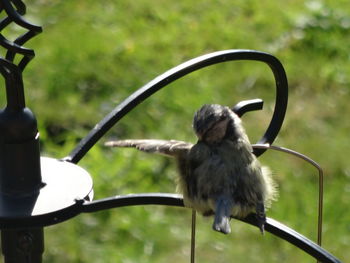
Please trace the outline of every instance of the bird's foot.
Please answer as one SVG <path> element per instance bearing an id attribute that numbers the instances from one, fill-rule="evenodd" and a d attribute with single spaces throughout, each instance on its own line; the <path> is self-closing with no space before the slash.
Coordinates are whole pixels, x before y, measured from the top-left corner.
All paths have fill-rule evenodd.
<path id="1" fill-rule="evenodd" d="M 220 232 L 224 234 L 229 234 L 231 232 L 230 223 L 229 225 L 230 218 L 226 217 L 222 217 L 224 218 L 219 219 L 219 222 L 216 218 L 215 220 L 212 227 L 214 231 Z"/>
<path id="2" fill-rule="evenodd" d="M 259 228 L 261 233 L 264 234 L 266 219 L 266 217 L 264 205 L 262 202 L 259 202 L 256 207 L 256 212 L 257 224 Z"/>

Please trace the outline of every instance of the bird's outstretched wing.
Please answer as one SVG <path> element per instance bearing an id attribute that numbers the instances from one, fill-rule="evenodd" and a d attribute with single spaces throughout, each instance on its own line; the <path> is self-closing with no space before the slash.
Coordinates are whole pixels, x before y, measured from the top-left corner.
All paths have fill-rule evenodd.
<path id="1" fill-rule="evenodd" d="M 132 147 L 144 152 L 153 153 L 158 153 L 169 156 L 176 156 L 181 155 L 189 151 L 193 145 L 193 144 L 181 141 L 173 140 L 167 140 L 145 139 L 132 139 L 128 140 L 122 140 L 110 141 L 105 143 L 106 146 L 115 147 Z"/>

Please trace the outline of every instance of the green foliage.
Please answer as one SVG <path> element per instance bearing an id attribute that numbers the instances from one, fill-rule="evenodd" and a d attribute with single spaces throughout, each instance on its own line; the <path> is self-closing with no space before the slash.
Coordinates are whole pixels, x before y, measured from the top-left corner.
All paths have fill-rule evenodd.
<path id="1" fill-rule="evenodd" d="M 28 19 L 44 26 L 44 32 L 27 45 L 36 50 L 36 56 L 24 73 L 27 103 L 39 120 L 43 154 L 58 158 L 64 157 L 99 120 L 135 90 L 165 71 L 189 59 L 212 51 L 228 49 L 253 49 L 270 52 L 281 60 L 286 69 L 290 87 L 290 97 L 286 119 L 276 143 L 308 155 L 321 164 L 325 171 L 324 229 L 323 246 L 346 263 L 350 258 L 349 245 L 350 215 L 347 209 L 350 203 L 349 131 L 350 123 L 347 116 L 350 111 L 349 99 L 350 69 L 348 44 L 350 40 L 350 8 L 347 1 L 303 1 L 299 0 L 273 1 L 244 0 L 196 1 L 145 0 L 97 1 L 90 0 L 60 1 L 28 0 Z M 83 214 L 70 221 L 46 229 L 45 262 L 189 262 L 191 211 L 187 209 L 147 206 L 115 209 L 94 214 Z M 265 102 L 264 110 L 248 114 L 242 118 L 252 142 L 257 142 L 270 120 L 274 99 L 274 80 L 269 68 L 261 63 L 247 62 L 234 62 L 214 66 L 202 70 L 173 83 L 144 102 L 118 123 L 103 140 L 114 138 L 157 138 L 196 141 L 191 129 L 192 114 L 202 103 L 216 103 L 232 105 L 243 99 L 262 98 Z M 80 163 L 94 178 L 95 199 L 122 194 L 146 192 L 175 192 L 176 171 L 173 162 L 163 157 L 144 154 L 128 149 L 106 149 L 101 142 L 92 149 Z M 198 216 L 197 243 L 197 262 L 311 262 L 311 258 L 303 252 L 269 234 L 261 236 L 257 229 L 235 220 L 231 221 L 233 233 L 227 237 L 211 230 L 211 220 Z M 277 219 L 316 241 L 317 199 L 317 171 L 296 158 L 270 151 L 262 156 L 262 162 L 272 168 L 279 185 L 280 200 L 273 205 L 267 216 Z"/>

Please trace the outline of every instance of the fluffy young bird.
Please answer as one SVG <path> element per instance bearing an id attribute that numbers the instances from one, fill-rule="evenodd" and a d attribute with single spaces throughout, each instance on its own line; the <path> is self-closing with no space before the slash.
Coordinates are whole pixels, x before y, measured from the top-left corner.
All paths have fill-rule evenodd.
<path id="1" fill-rule="evenodd" d="M 179 170 L 178 191 L 183 194 L 185 206 L 189 207 L 206 216 L 215 215 L 213 226 L 214 230 L 227 234 L 231 231 L 229 222 L 231 217 L 243 218 L 252 212 L 256 212 L 259 228 L 263 234 L 266 219 L 265 208 L 269 207 L 276 194 L 275 185 L 268 170 L 262 167 L 253 153 L 253 150 L 239 117 L 228 107 L 215 104 L 206 104 L 199 109 L 194 116 L 193 127 L 199 141 L 195 144 L 173 140 L 122 140 L 107 142 L 106 146 L 121 147 L 134 147 L 142 151 L 162 154 L 176 158 Z"/>

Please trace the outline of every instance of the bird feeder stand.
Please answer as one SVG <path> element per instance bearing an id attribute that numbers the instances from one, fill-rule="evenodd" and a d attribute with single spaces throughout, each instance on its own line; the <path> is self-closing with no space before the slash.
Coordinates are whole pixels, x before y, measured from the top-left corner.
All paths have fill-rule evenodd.
<path id="1" fill-rule="evenodd" d="M 4 78 L 7 105 L 0 112 L 0 222 L 2 251 L 5 263 L 19 263 L 42 262 L 42 255 L 44 251 L 44 227 L 60 223 L 82 213 L 87 213 L 124 206 L 155 204 L 173 206 L 183 206 L 182 196 L 173 194 L 159 193 L 118 196 L 92 201 L 93 183 L 89 173 L 77 164 L 95 143 L 114 125 L 141 102 L 170 83 L 192 72 L 211 65 L 236 60 L 253 60 L 266 63 L 273 71 L 276 81 L 276 100 L 274 114 L 266 132 L 258 143 L 266 143 L 271 144 L 277 135 L 283 122 L 288 100 L 287 80 L 282 64 L 273 56 L 262 52 L 247 50 L 230 50 L 216 52 L 190 60 L 166 72 L 139 89 L 120 104 L 97 125 L 73 150 L 65 159 L 55 159 L 40 156 L 39 134 L 35 115 L 26 107 L 22 73 L 28 63 L 34 56 L 34 51 L 23 46 L 29 40 L 42 31 L 41 27 L 25 21 L 26 5 L 20 0 L 0 0 L 0 13 L 4 15 L 0 23 L 0 31 L 13 24 L 27 30 L 24 34 L 12 41 L 0 33 L 0 45 L 5 49 L 6 55 L 0 58 L 0 72 Z M 332 263 L 340 261 L 315 243 L 276 221 L 267 218 L 266 230 L 300 248 L 318 260 Z M 249 100 L 237 104 L 234 110 L 240 115 L 248 111 L 262 108 L 262 100 Z M 256 221 L 254 216 L 249 216 L 242 221 L 256 225 Z M 267 149 L 257 149 L 255 153 L 258 157 Z"/>

